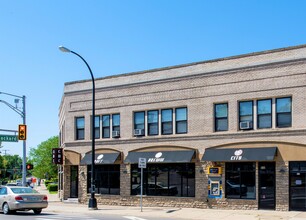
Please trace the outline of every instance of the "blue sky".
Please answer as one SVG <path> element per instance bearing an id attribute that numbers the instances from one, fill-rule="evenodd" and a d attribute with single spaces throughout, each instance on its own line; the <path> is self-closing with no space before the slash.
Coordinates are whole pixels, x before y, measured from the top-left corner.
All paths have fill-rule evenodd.
<path id="1" fill-rule="evenodd" d="M 295 1 L 235 0 L 231 1 L 191 0 L 144 0 L 140 1 L 132 0 L 81 0 L 56 0 L 34 1 L 0 0 L 0 91 L 26 97 L 26 105 L 28 132 L 27 149 L 34 148 L 42 142 L 53 136 L 58 135 L 58 112 L 65 82 L 90 79 L 90 74 L 82 61 L 74 55 L 60 52 L 58 46 L 63 45 L 79 53 L 87 60 L 96 78 L 107 76 L 212 59 L 303 44 L 306 44 L 306 0 Z M 22 124 L 22 118 L 4 104 L 0 102 L 0 129 L 17 130 L 18 124 Z M 2 145 L 8 154 L 17 154 L 22 155 L 22 142 L 15 143 L 3 142 Z M 0 94 L 0 99 L 14 104 L 14 98 Z"/>

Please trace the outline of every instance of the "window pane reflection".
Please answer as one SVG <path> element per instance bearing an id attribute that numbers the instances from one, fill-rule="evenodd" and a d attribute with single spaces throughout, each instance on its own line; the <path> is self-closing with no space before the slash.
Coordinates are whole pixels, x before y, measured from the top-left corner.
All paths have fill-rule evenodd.
<path id="1" fill-rule="evenodd" d="M 195 164 L 147 164 L 147 169 L 144 170 L 144 185 L 143 191 L 144 195 L 159 196 L 167 196 L 190 197 L 195 197 Z M 138 169 L 138 164 L 132 164 L 131 191 L 131 195 L 136 195 L 140 194 L 140 169 Z"/>
<path id="2" fill-rule="evenodd" d="M 225 184 L 226 198 L 241 199 L 255 199 L 256 197 L 256 190 L 255 185 L 256 183 L 255 178 L 255 173 L 256 167 L 255 163 L 248 162 L 242 163 L 236 162 L 238 163 L 226 163 L 226 179 Z"/>

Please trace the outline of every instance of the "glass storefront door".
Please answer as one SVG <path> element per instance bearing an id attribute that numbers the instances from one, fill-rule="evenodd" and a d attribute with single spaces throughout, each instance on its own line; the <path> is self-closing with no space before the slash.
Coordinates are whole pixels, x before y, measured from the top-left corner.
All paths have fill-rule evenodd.
<path id="1" fill-rule="evenodd" d="M 267 209 L 274 210 L 275 208 L 275 162 L 259 162 L 258 165 L 258 171 L 259 183 L 258 181 L 259 187 L 259 209 Z"/>
<path id="2" fill-rule="evenodd" d="M 71 166 L 71 180 L 70 185 L 71 183 L 70 192 L 70 198 L 78 198 L 78 166 Z"/>
<path id="3" fill-rule="evenodd" d="M 295 211 L 306 211 L 306 162 L 290 162 L 289 166 L 290 172 L 290 181 L 289 185 L 290 189 L 290 200 L 289 207 L 290 205 L 290 210 Z"/>

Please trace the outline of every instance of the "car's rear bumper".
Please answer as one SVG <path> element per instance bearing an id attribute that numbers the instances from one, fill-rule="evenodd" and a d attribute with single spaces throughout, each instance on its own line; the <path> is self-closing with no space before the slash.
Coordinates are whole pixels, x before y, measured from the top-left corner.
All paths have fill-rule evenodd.
<path id="1" fill-rule="evenodd" d="M 47 208 L 48 206 L 48 202 L 30 202 L 32 203 L 26 202 L 16 202 L 12 204 L 10 204 L 10 210 L 23 210 L 36 209 L 40 209 Z"/>

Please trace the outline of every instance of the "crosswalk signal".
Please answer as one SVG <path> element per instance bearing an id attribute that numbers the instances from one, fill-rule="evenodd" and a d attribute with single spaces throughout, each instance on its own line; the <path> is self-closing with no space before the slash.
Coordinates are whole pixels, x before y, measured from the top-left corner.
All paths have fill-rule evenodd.
<path id="1" fill-rule="evenodd" d="M 26 140 L 27 131 L 26 130 L 26 125 L 22 124 L 20 126 L 19 124 L 18 133 L 18 140 Z"/>

